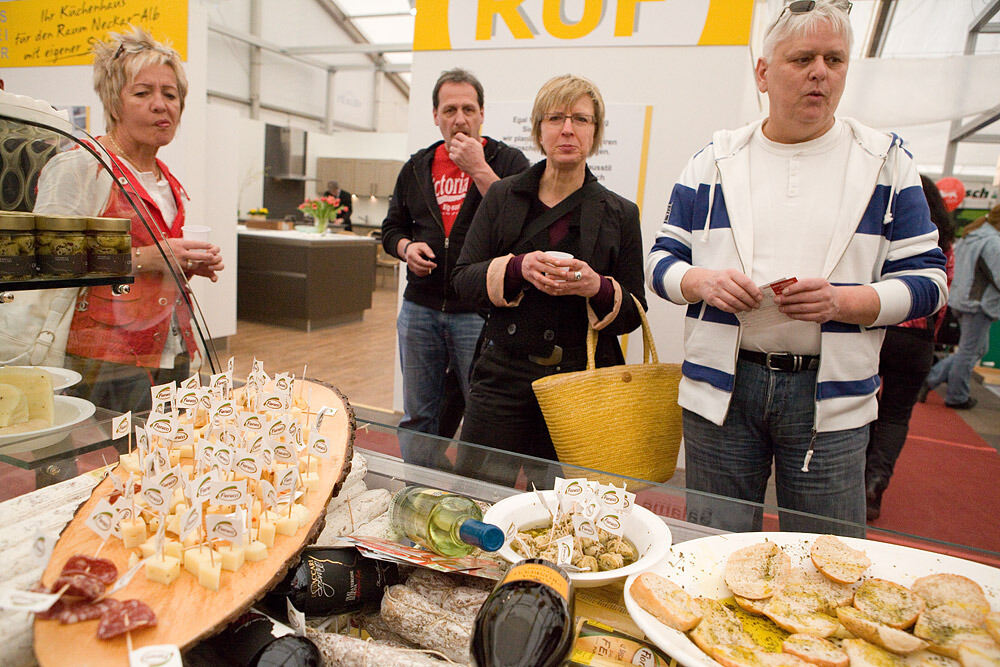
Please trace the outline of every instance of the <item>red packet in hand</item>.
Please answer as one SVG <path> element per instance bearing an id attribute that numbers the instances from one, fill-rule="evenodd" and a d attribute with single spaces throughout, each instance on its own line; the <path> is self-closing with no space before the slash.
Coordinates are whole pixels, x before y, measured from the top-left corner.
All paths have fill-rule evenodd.
<path id="1" fill-rule="evenodd" d="M 748 311 L 740 312 L 736 314 L 742 325 L 747 328 L 769 326 L 786 322 L 792 319 L 780 312 L 774 300 L 774 296 L 781 293 L 789 286 L 797 282 L 797 277 L 785 277 L 758 287 L 763 294 L 763 298 L 758 308 Z"/>

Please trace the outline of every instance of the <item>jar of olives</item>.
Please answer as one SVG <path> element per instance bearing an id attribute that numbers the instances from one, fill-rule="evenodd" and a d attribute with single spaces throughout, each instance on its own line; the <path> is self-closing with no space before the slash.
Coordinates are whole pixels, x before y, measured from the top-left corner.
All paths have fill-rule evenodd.
<path id="1" fill-rule="evenodd" d="M 21 212 L 5 212 L 0 212 L 0 279 L 9 280 L 28 279 L 34 277 L 35 271 L 35 218 L 34 214 Z"/>
<path id="2" fill-rule="evenodd" d="M 75 277 L 84 275 L 87 270 L 87 258 L 86 237 L 87 219 L 82 217 L 47 215 L 37 215 L 35 221 L 36 257 L 39 275 L 47 277 Z"/>
<path id="3" fill-rule="evenodd" d="M 90 274 L 120 276 L 130 274 L 132 269 L 131 262 L 131 220 L 124 218 L 104 218 L 96 217 L 87 219 L 87 245 L 88 269 Z"/>

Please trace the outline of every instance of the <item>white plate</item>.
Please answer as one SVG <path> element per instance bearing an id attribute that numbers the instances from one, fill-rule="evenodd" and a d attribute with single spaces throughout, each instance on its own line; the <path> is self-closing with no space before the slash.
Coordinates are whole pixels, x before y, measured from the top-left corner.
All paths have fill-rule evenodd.
<path id="1" fill-rule="evenodd" d="M 82 377 L 80 373 L 72 370 L 59 367 L 43 366 L 11 366 L 11 368 L 17 368 L 43 370 L 49 374 L 51 378 L 53 386 L 53 391 L 57 393 L 76 384 L 81 381 Z"/>
<path id="2" fill-rule="evenodd" d="M 813 568 L 809 555 L 810 545 L 818 535 L 806 533 L 758 532 L 718 535 L 687 541 L 673 546 L 670 556 L 651 570 L 671 580 L 693 596 L 704 596 L 720 599 L 732 596 L 723 579 L 724 567 L 729 554 L 742 547 L 768 540 L 780 545 L 790 557 L 792 565 Z M 971 578 L 981 586 L 995 610 L 1000 602 L 1000 569 L 958 558 L 891 544 L 854 538 L 839 537 L 850 547 L 864 551 L 873 563 L 864 576 L 883 578 L 909 587 L 917 577 L 935 573 L 956 573 Z M 640 607 L 630 594 L 630 588 L 637 575 L 631 575 L 626 582 L 624 598 L 629 614 L 649 640 L 687 667 L 722 667 L 698 648 L 686 635 L 663 624 Z"/>
<path id="3" fill-rule="evenodd" d="M 54 422 L 52 426 L 35 430 L 13 434 L 0 435 L 0 447 L 4 453 L 19 453 L 42 448 L 58 442 L 65 437 L 64 433 L 93 415 L 96 410 L 94 404 L 84 399 L 70 396 L 56 395 L 54 399 Z"/>
<path id="4" fill-rule="evenodd" d="M 634 573 L 639 573 L 653 567 L 669 553 L 672 537 L 668 527 L 659 516 L 638 505 L 634 505 L 631 512 L 624 520 L 624 535 L 636 548 L 641 557 L 635 562 L 622 568 L 600 572 L 567 573 L 576 587 L 597 587 L 621 580 Z M 521 493 L 504 499 L 493 505 L 486 513 L 483 521 L 499 526 L 506 534 L 512 523 L 519 529 L 532 528 L 551 523 L 550 515 L 534 493 Z M 498 553 L 509 562 L 516 562 L 524 558 L 512 549 L 508 540 Z M 541 492 L 547 504 L 554 507 L 556 503 L 556 491 L 549 490 Z"/>

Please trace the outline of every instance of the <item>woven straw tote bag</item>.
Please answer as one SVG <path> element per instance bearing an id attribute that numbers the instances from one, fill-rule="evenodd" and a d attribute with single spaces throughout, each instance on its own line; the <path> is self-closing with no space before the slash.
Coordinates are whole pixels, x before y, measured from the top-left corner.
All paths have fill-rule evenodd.
<path id="1" fill-rule="evenodd" d="M 650 328 L 641 304 L 635 299 L 641 317 L 644 348 L 643 363 L 600 368 L 595 368 L 596 330 L 588 324 L 588 364 L 586 370 L 557 374 L 538 379 L 532 385 L 560 462 L 655 482 L 664 482 L 674 476 L 682 432 L 682 413 L 677 401 L 681 369 L 679 364 L 659 363 Z"/>

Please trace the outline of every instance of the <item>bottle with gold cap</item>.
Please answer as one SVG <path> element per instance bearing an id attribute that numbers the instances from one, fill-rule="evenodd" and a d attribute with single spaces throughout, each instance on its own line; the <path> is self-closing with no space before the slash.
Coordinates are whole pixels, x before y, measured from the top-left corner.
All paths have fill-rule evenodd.
<path id="1" fill-rule="evenodd" d="M 124 218 L 91 217 L 87 219 L 87 241 L 88 273 L 95 275 L 123 276 L 130 274 L 132 269 L 131 256 L 131 220 Z"/>
<path id="2" fill-rule="evenodd" d="M 0 212 L 0 279 L 5 280 L 31 279 L 35 273 L 35 218 L 34 214 L 22 212 L 5 212 Z"/>
<path id="3" fill-rule="evenodd" d="M 87 256 L 86 239 L 87 219 L 83 217 L 47 215 L 35 215 L 35 251 L 39 275 L 46 277 L 77 277 L 85 275 L 87 271 Z"/>

